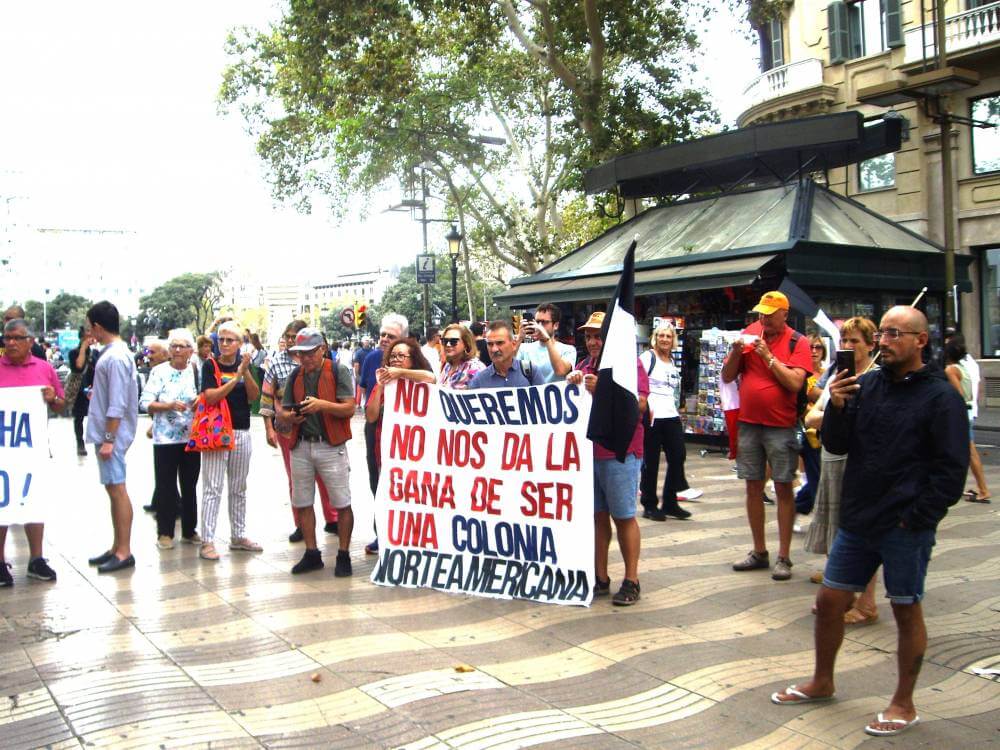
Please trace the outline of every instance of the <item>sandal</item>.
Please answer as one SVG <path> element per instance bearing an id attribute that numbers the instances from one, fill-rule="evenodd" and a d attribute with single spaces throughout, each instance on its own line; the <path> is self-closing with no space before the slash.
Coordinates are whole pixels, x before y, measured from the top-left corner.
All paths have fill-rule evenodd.
<path id="1" fill-rule="evenodd" d="M 810 582 L 816 584 L 822 584 L 824 575 L 823 571 L 815 571 L 810 577 Z"/>
<path id="2" fill-rule="evenodd" d="M 202 544 L 199 553 L 200 558 L 211 561 L 218 561 L 220 557 L 213 543 L 208 542 Z"/>
<path id="3" fill-rule="evenodd" d="M 247 538 L 233 538 L 229 545 L 230 550 L 254 552 L 262 552 L 262 546 Z"/>
<path id="4" fill-rule="evenodd" d="M 780 693 L 776 692 L 771 695 L 771 702 L 777 705 L 795 705 L 799 704 L 830 701 L 834 699 L 835 695 L 821 696 L 810 696 L 797 689 L 795 684 L 789 686 L 783 691 L 786 698 L 782 698 Z"/>
<path id="5" fill-rule="evenodd" d="M 844 614 L 844 623 L 847 625 L 870 625 L 878 622 L 879 616 L 877 611 L 868 613 L 855 607 L 853 607 Z"/>
<path id="6" fill-rule="evenodd" d="M 920 716 L 915 716 L 912 720 L 908 721 L 901 719 L 886 719 L 883 712 L 879 712 L 874 720 L 865 727 L 864 731 L 871 736 L 882 737 L 894 736 L 916 725 L 920 722 Z M 884 724 L 890 725 L 890 729 L 881 729 L 874 725 Z"/>
<path id="7" fill-rule="evenodd" d="M 969 502 L 990 504 L 989 495 L 980 497 L 976 490 L 968 490 L 963 495 L 963 499 Z"/>

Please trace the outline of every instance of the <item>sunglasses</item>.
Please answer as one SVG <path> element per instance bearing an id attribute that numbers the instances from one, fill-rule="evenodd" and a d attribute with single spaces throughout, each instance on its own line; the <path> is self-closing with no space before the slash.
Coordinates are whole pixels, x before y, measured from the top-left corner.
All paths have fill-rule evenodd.
<path id="1" fill-rule="evenodd" d="M 240 343 L 241 339 L 231 338 L 223 338 L 221 337 L 217 339 L 220 344 L 229 344 Z"/>
<path id="2" fill-rule="evenodd" d="M 461 341 L 461 337 L 450 338 L 442 338 L 441 341 L 444 346 L 455 346 Z"/>

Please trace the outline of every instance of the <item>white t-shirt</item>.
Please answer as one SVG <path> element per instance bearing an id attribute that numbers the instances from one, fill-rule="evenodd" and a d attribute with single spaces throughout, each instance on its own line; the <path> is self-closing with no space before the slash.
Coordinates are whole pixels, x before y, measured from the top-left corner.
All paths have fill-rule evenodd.
<path id="1" fill-rule="evenodd" d="M 671 362 L 665 362 L 656 357 L 650 349 L 640 356 L 640 361 L 644 370 L 648 373 L 650 390 L 647 400 L 651 420 L 660 419 L 674 418 L 679 416 L 676 398 L 680 391 L 681 379 L 680 370 Z"/>

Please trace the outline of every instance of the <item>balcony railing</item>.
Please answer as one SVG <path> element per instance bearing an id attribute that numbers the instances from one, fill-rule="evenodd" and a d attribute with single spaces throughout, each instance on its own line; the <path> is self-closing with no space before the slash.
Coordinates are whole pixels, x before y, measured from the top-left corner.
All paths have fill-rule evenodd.
<path id="1" fill-rule="evenodd" d="M 1000 1 L 986 5 L 945 18 L 945 49 L 949 54 L 961 51 L 971 50 L 990 43 L 1000 41 Z M 929 23 L 908 30 L 905 34 L 905 63 L 919 62 L 923 59 L 933 60 L 936 54 L 935 41 L 935 23 Z"/>
<path id="2" fill-rule="evenodd" d="M 787 94 L 821 85 L 823 81 L 823 68 L 822 61 L 818 59 L 806 59 L 771 69 L 754 79 L 744 90 L 742 112 L 761 103 Z"/>

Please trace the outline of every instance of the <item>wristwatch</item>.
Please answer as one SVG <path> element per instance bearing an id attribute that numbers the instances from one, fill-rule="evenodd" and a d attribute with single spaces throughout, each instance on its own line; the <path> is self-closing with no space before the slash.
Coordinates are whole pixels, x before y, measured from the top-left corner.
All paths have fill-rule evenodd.
<path id="1" fill-rule="evenodd" d="M 109 432 L 105 432 L 103 437 L 104 437 L 103 443 L 113 443 L 115 440 L 115 434 Z"/>

